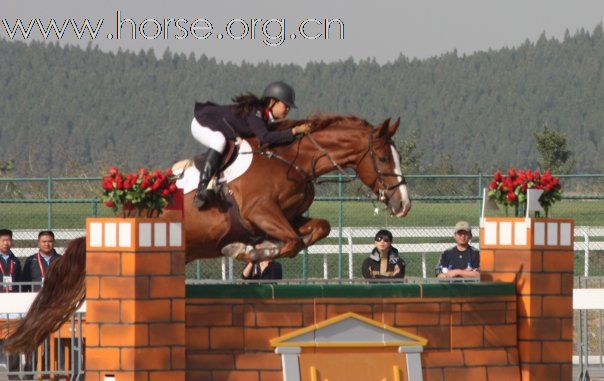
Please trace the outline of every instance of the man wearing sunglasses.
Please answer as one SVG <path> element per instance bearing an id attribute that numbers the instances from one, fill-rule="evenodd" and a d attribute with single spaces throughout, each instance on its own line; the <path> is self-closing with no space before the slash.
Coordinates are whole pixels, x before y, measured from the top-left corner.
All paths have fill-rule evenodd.
<path id="1" fill-rule="evenodd" d="M 454 238 L 456 243 L 454 247 L 445 251 L 442 255 L 437 269 L 439 278 L 453 278 L 457 277 L 468 278 L 480 278 L 480 273 L 479 269 L 480 261 L 480 256 L 479 251 L 470 246 L 469 243 L 472 236 L 470 224 L 466 221 L 458 221 L 455 226 Z"/>
<path id="2" fill-rule="evenodd" d="M 375 236 L 375 247 L 369 257 L 365 259 L 362 265 L 362 274 L 365 279 L 371 279 L 404 278 L 405 272 L 405 262 L 399 257 L 397 248 L 392 247 L 392 232 L 383 229 L 378 231 Z"/>

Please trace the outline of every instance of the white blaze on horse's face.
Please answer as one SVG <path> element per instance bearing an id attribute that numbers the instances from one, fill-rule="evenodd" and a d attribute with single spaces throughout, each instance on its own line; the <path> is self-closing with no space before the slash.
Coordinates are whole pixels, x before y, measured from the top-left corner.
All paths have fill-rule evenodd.
<path id="1" fill-rule="evenodd" d="M 400 194 L 400 198 L 403 206 L 402 211 L 396 213 L 396 217 L 403 217 L 407 215 L 411 207 L 411 202 L 408 193 L 406 184 L 402 184 L 397 188 Z M 402 171 L 400 165 L 400 157 L 394 146 L 390 146 L 395 166 L 394 171 L 397 176 L 396 181 L 400 183 L 403 179 Z"/>

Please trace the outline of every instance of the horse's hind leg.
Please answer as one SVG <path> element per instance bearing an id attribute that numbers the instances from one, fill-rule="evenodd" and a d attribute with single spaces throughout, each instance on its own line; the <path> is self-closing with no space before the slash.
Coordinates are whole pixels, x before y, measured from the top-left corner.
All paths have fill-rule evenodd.
<path id="1" fill-rule="evenodd" d="M 324 238 L 329 235 L 330 231 L 330 225 L 328 221 L 323 219 L 314 219 L 303 217 L 298 217 L 294 222 L 294 228 L 297 230 L 298 234 L 302 236 L 304 244 L 307 247 L 313 244 L 317 241 Z"/>

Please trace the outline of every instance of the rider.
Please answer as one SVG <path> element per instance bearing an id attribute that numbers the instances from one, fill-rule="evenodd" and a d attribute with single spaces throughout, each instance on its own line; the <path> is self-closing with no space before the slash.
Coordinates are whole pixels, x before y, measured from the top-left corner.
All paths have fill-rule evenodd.
<path id="1" fill-rule="evenodd" d="M 261 99 L 250 93 L 233 98 L 234 104 L 228 105 L 217 105 L 211 102 L 195 104 L 195 116 L 191 125 L 191 131 L 195 139 L 208 148 L 200 173 L 200 178 L 195 200 L 197 207 L 201 208 L 211 197 L 207 188 L 210 180 L 217 170 L 226 146 L 226 139 L 233 140 L 238 136 L 243 138 L 255 136 L 262 146 L 266 146 L 289 143 L 294 140 L 295 135 L 304 134 L 310 131 L 310 125 L 306 124 L 300 125 L 290 129 L 276 131 L 271 128 L 271 122 L 285 118 L 291 108 L 296 108 L 294 88 L 283 82 L 278 81 L 270 83 L 265 89 Z"/>

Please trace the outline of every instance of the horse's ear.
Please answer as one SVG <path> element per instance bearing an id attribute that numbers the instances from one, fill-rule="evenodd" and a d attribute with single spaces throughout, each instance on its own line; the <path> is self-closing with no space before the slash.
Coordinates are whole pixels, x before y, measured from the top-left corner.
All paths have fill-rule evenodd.
<path id="1" fill-rule="evenodd" d="M 396 132 L 400 124 L 400 117 L 399 117 L 394 124 L 390 125 L 388 129 L 388 136 L 393 137 Z"/>
<path id="2" fill-rule="evenodd" d="M 388 131 L 389 126 L 390 122 L 390 118 L 388 118 L 382 123 L 380 127 L 378 127 L 375 135 L 379 138 L 379 137 L 383 137 Z"/>

